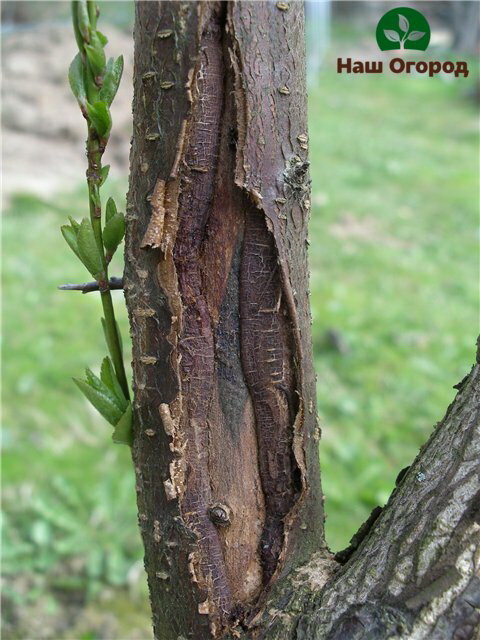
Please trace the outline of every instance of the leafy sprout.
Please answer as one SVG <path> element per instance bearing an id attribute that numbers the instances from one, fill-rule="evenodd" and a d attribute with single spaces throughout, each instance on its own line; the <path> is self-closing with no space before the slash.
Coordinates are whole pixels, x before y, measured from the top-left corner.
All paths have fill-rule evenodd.
<path id="1" fill-rule="evenodd" d="M 399 23 L 399 28 L 403 35 L 394 30 L 390 29 L 385 29 L 384 34 L 387 39 L 392 42 L 397 42 L 400 44 L 400 48 L 403 49 L 404 45 L 407 41 L 416 41 L 421 39 L 425 34 L 425 32 L 414 30 L 409 33 L 410 27 L 409 20 L 404 16 L 398 13 Z"/>
<path id="2" fill-rule="evenodd" d="M 104 314 L 102 324 L 110 356 L 104 359 L 99 378 L 88 368 L 85 379 L 74 378 L 75 383 L 89 401 L 114 428 L 113 438 L 116 443 L 132 444 L 131 424 L 132 412 L 129 396 L 129 389 L 124 367 L 120 332 L 116 323 L 109 284 L 108 265 L 123 239 L 125 232 L 125 215 L 118 211 L 114 201 L 110 198 L 106 206 L 103 229 L 100 189 L 108 178 L 109 165 L 102 166 L 102 157 L 109 139 L 112 123 L 110 108 L 118 89 L 123 71 L 123 57 L 106 59 L 105 49 L 108 39 L 97 27 L 99 12 L 96 3 L 90 0 L 73 0 L 72 5 L 72 15 L 75 38 L 79 50 L 70 65 L 68 74 L 70 86 L 88 126 L 87 151 L 88 164 L 87 177 L 89 197 L 89 217 L 85 217 L 79 222 L 70 217 L 69 224 L 61 227 L 61 231 L 67 243 L 95 280 L 100 292 Z"/>

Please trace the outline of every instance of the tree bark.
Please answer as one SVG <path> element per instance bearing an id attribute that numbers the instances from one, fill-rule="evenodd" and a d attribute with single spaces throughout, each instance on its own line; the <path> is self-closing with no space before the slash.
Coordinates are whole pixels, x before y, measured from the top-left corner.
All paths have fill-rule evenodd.
<path id="1" fill-rule="evenodd" d="M 473 452 L 478 405 L 478 366 L 472 372 L 443 423 L 368 531 L 363 531 L 351 549 L 335 560 L 326 548 L 323 527 L 323 498 L 319 477 L 315 382 L 312 361 L 308 292 L 307 233 L 310 203 L 303 24 L 303 5 L 299 2 L 151 2 L 136 4 L 134 115 L 124 284 L 133 341 L 134 407 L 134 455 L 138 506 L 156 638 L 384 638 L 387 628 L 402 632 L 425 625 L 422 616 L 459 629 L 460 609 L 472 613 L 478 594 L 472 574 L 475 530 L 473 497 L 478 488 L 478 469 Z"/>
<path id="2" fill-rule="evenodd" d="M 325 562 L 314 555 L 311 561 L 277 584 L 264 613 L 256 622 L 257 627 L 247 636 L 271 640 L 301 639 L 324 640 L 381 640 L 395 638 L 400 640 L 437 639 L 468 640 L 480 637 L 480 477 L 479 466 L 480 444 L 480 360 L 477 354 L 477 362 L 469 374 L 457 387 L 459 391 L 444 418 L 435 428 L 430 438 L 406 473 L 402 473 L 388 502 L 368 529 L 362 532 L 356 547 L 343 565 L 338 564 L 326 584 L 323 575 Z"/>

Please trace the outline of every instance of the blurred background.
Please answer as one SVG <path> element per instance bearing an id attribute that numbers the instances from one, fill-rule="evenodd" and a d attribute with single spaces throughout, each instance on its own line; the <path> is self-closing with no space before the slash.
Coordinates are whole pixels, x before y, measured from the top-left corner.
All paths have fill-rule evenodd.
<path id="1" fill-rule="evenodd" d="M 359 2 L 307 2 L 307 29 L 312 197 L 310 264 L 315 362 L 318 374 L 318 406 L 323 432 L 320 450 L 326 504 L 328 541 L 333 551 L 342 548 L 375 506 L 386 502 L 400 469 L 410 463 L 453 397 L 453 386 L 465 375 L 473 361 L 478 318 L 478 102 L 479 4 L 475 2 L 409 2 L 428 18 L 432 31 L 431 45 L 422 58 L 469 60 L 470 77 L 410 75 L 337 75 L 336 58 L 388 60 L 392 52 L 380 53 L 375 42 L 375 26 L 384 12 L 396 4 Z M 66 73 L 75 51 L 67 2 L 2 2 L 3 160 L 3 635 L 8 639 L 145 640 L 151 637 L 148 602 L 136 516 L 134 478 L 128 448 L 112 445 L 111 430 L 76 390 L 70 378 L 100 364 L 104 349 L 97 296 L 56 291 L 57 284 L 89 280 L 61 237 L 60 228 L 68 216 L 84 216 L 86 200 L 83 120 L 68 87 Z M 113 132 L 106 159 L 112 166 L 105 194 L 125 203 L 130 138 L 133 2 L 100 2 L 101 28 L 109 37 L 108 55 L 125 55 L 126 72 L 113 107 Z M 117 311 L 125 339 L 129 331 L 121 294 L 116 292 Z M 111 275 L 121 275 L 121 264 L 118 260 Z"/>

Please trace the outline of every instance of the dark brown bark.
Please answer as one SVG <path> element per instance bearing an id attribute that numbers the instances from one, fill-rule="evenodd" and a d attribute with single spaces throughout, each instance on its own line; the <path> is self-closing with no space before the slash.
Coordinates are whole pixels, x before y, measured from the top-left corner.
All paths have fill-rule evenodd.
<path id="1" fill-rule="evenodd" d="M 323 511 L 318 468 L 315 387 L 311 355 L 306 253 L 309 198 L 302 6 L 297 3 L 284 10 L 282 3 L 144 3 L 137 4 L 134 121 L 125 282 L 134 345 L 135 433 L 134 456 L 138 482 L 138 503 L 157 637 L 209 637 L 244 621 L 265 597 L 273 581 L 307 558 L 323 541 Z"/>
<path id="2" fill-rule="evenodd" d="M 278 584 L 263 615 L 246 637 L 273 640 L 307 639 L 316 640 L 383 640 L 390 637 L 405 640 L 429 639 L 440 640 L 471 640 L 479 638 L 480 628 L 480 366 L 478 362 L 459 386 L 457 397 L 393 492 L 389 500 L 345 565 L 335 567 L 327 582 L 325 576 L 332 566 L 315 555 L 309 563 Z"/>
<path id="3" fill-rule="evenodd" d="M 318 436 L 308 297 L 307 232 L 309 209 L 308 149 L 302 4 L 298 2 L 149 2 L 136 3 L 134 128 L 127 224 L 125 288 L 133 341 L 134 401 L 134 448 L 139 512 L 156 639 L 231 637 L 260 638 L 383 638 L 391 627 L 402 637 L 431 637 L 416 628 L 430 605 L 437 620 L 469 638 L 461 612 L 475 601 L 470 538 L 479 533 L 473 525 L 478 474 L 473 452 L 478 434 L 473 425 L 478 416 L 478 367 L 473 371 L 443 423 L 399 485 L 386 508 L 364 528 L 340 564 L 325 547 L 318 459 Z M 449 600 L 448 615 L 434 603 L 439 591 Z"/>

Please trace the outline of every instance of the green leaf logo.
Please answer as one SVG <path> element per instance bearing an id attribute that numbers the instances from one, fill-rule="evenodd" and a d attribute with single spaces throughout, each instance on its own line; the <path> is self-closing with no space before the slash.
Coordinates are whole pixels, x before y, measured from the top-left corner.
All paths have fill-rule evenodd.
<path id="1" fill-rule="evenodd" d="M 388 40 L 392 41 L 393 42 L 400 42 L 400 36 L 396 31 L 392 30 L 384 30 L 384 33 Z"/>
<path id="2" fill-rule="evenodd" d="M 415 41 L 421 39 L 425 34 L 425 32 L 419 31 L 412 31 L 408 36 L 407 41 Z"/>
<path id="3" fill-rule="evenodd" d="M 425 51 L 429 45 L 430 39 L 430 28 L 428 22 L 420 12 L 414 9 L 406 7 L 400 7 L 390 10 L 384 14 L 378 23 L 376 31 L 376 38 L 378 46 L 382 51 L 391 50 L 416 50 Z"/>
<path id="4" fill-rule="evenodd" d="M 400 14 L 398 14 L 399 20 L 399 26 L 402 31 L 406 33 L 409 29 L 409 23 L 406 17 Z"/>

